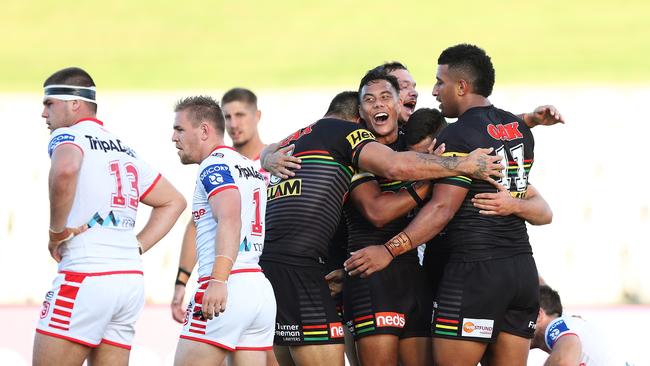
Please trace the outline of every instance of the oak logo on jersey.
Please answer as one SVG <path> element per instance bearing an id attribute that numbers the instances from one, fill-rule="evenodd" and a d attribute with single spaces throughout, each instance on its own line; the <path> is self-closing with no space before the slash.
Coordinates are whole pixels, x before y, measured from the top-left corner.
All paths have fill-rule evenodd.
<path id="1" fill-rule="evenodd" d="M 302 179 L 290 179 L 288 180 L 282 181 L 278 184 L 269 186 L 267 189 L 267 201 L 272 201 L 279 198 L 290 196 L 300 196 L 302 193 Z"/>
<path id="2" fill-rule="evenodd" d="M 503 125 L 503 124 L 494 125 L 490 123 L 487 127 L 487 131 L 490 136 L 496 140 L 507 141 L 523 138 L 522 134 L 518 128 L 519 122 L 514 122 Z"/>
<path id="3" fill-rule="evenodd" d="M 368 140 L 374 140 L 375 136 L 369 131 L 364 129 L 358 129 L 348 134 L 346 138 L 353 149 L 357 146 L 362 142 Z"/>

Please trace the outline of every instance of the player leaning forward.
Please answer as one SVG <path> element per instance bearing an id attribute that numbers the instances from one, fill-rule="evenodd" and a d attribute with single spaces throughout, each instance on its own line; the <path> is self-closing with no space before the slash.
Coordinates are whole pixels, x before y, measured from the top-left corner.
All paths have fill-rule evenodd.
<path id="1" fill-rule="evenodd" d="M 187 204 L 181 194 L 164 178 L 140 159 L 122 140 L 105 129 L 102 121 L 96 119 L 95 84 L 89 74 L 78 68 L 66 68 L 51 75 L 44 83 L 45 90 L 43 116 L 52 132 L 48 149 L 51 160 L 49 176 L 50 222 L 48 250 L 58 264 L 58 273 L 51 291 L 47 293 L 36 332 L 33 354 L 33 364 L 81 365 L 86 358 L 94 365 L 127 365 L 136 321 L 144 305 L 144 289 L 140 254 L 148 250 L 170 230 Z M 148 222 L 137 236 L 133 231 L 139 202 L 153 207 Z"/>
<path id="2" fill-rule="evenodd" d="M 179 340 L 175 361 L 175 365 L 219 365 L 229 353 L 234 363 L 241 365 L 266 365 L 266 351 L 272 349 L 275 323 L 276 306 L 272 287 L 257 264 L 264 244 L 264 220 L 266 205 L 266 188 L 264 178 L 255 167 L 253 162 L 229 147 L 224 146 L 224 119 L 218 103 L 209 97 L 200 96 L 183 99 L 176 106 L 173 139 L 183 164 L 200 164 L 192 208 L 197 234 L 196 240 L 199 265 L 199 287 L 189 304 L 184 327 Z"/>

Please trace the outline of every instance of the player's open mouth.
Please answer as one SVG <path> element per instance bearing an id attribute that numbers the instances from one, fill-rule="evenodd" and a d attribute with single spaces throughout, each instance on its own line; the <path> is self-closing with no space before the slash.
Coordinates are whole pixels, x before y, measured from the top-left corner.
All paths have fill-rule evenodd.
<path id="1" fill-rule="evenodd" d="M 376 114 L 372 117 L 378 122 L 383 122 L 387 121 L 389 117 L 387 113 L 383 112 L 381 112 Z"/>
<path id="2" fill-rule="evenodd" d="M 411 113 L 413 113 L 414 110 L 416 105 L 416 101 L 415 100 L 411 100 L 404 103 L 403 104 L 404 107 Z"/>

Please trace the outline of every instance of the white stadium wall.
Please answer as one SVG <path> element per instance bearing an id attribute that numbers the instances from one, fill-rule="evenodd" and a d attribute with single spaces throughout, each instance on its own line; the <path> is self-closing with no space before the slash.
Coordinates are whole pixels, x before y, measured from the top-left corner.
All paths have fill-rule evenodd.
<path id="1" fill-rule="evenodd" d="M 650 179 L 648 163 L 644 149 L 650 126 L 637 112 L 650 98 L 650 87 L 618 87 L 598 86 L 533 88 L 522 86 L 499 87 L 491 100 L 496 106 L 516 112 L 530 111 L 539 104 L 553 103 L 562 111 L 567 121 L 566 125 L 535 128 L 536 154 L 530 180 L 541 192 L 553 208 L 555 220 L 548 226 L 528 228 L 540 273 L 550 285 L 559 290 L 566 304 L 578 305 L 635 302 L 650 303 L 650 267 L 646 263 L 649 257 L 650 195 L 643 187 Z M 5 127 L 0 149 L 2 172 L 0 191 L 3 195 L 0 211 L 0 278 L 5 278 L 0 295 L 0 304 L 40 304 L 53 279 L 56 268 L 46 249 L 48 214 L 47 178 L 49 166 L 47 153 L 48 131 L 41 116 L 41 96 L 37 94 L 1 94 L 0 99 L 0 119 Z M 195 93 L 188 91 L 158 93 L 104 92 L 99 91 L 99 116 L 109 129 L 121 137 L 165 176 L 191 200 L 196 167 L 180 165 L 171 138 L 174 102 L 177 98 Z M 317 120 L 325 111 L 331 98 L 341 90 L 292 90 L 282 91 L 256 90 L 262 115 L 260 130 L 264 142 L 277 141 L 300 127 Z M 184 224 L 189 220 L 189 208 L 171 233 L 144 257 L 147 303 L 167 304 L 171 296 Z M 428 89 L 420 88 L 420 107 L 438 107 Z M 143 225 L 147 214 L 143 209 L 137 224 Z M 219 98 L 223 91 L 202 91 Z"/>

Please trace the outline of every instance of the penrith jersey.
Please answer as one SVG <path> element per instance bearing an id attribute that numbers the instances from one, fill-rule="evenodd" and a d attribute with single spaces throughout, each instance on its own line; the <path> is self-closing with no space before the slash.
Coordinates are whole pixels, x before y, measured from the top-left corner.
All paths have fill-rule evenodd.
<path id="1" fill-rule="evenodd" d="M 295 171 L 296 175 L 287 179 L 281 179 L 272 176 L 267 191 L 267 232 L 265 249 L 261 260 L 288 262 L 296 265 L 322 263 L 327 259 L 328 245 L 340 220 L 342 207 L 358 162 L 359 153 L 368 142 L 375 141 L 374 136 L 368 131 L 353 123 L 335 119 L 323 119 L 296 132 L 281 142 L 281 146 L 296 145 L 292 155 L 302 159 L 301 169 Z"/>
<path id="2" fill-rule="evenodd" d="M 438 136 L 438 143 L 446 143 L 446 156 L 459 156 L 466 155 L 478 147 L 486 148 L 493 147 L 496 153 L 503 157 L 502 162 L 507 164 L 507 176 L 498 181 L 508 189 L 513 197 L 524 198 L 527 190 L 529 173 L 533 163 L 534 139 L 530 130 L 519 117 L 492 106 L 471 108 L 461 115 L 457 122 L 451 124 Z M 524 253 L 532 253 L 524 220 L 514 215 L 506 216 L 487 216 L 479 213 L 479 209 L 473 206 L 471 199 L 478 193 L 497 191 L 495 187 L 486 181 L 476 180 L 463 176 L 457 176 L 438 180 L 436 184 L 449 184 L 465 188 L 469 190 L 461 206 L 447 227 L 445 239 L 451 248 L 451 261 L 469 261 L 502 258 Z"/>

